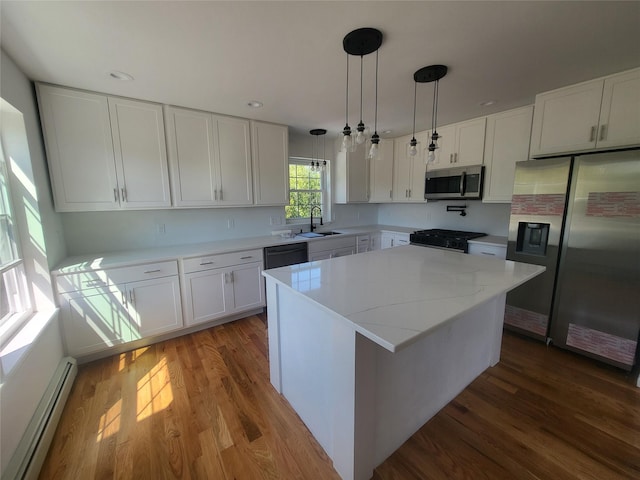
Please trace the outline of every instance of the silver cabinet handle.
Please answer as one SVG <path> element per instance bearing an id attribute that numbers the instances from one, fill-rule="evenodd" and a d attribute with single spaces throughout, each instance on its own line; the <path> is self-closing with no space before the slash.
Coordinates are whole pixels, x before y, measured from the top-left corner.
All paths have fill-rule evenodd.
<path id="1" fill-rule="evenodd" d="M 458 153 L 455 153 L 454 156 L 454 163 L 458 163 Z"/>
<path id="2" fill-rule="evenodd" d="M 135 298 L 134 297 L 133 289 L 132 289 L 130 290 L 129 291 L 129 298 L 130 304 L 132 304 L 133 306 Z"/>
<path id="3" fill-rule="evenodd" d="M 218 193 L 217 189 L 214 189 L 214 198 L 217 202 L 218 198 L 218 194 L 217 191 Z"/>
<path id="4" fill-rule="evenodd" d="M 144 271 L 144 274 L 148 274 L 157 273 L 163 271 L 160 269 L 156 269 L 154 270 Z"/>
<path id="5" fill-rule="evenodd" d="M 123 186 L 123 188 L 121 188 L 121 195 L 122 201 L 126 202 L 127 200 L 126 190 Z"/>
<path id="6" fill-rule="evenodd" d="M 484 255 L 495 256 L 495 253 L 487 252 L 480 252 Z"/>
<path id="7" fill-rule="evenodd" d="M 117 188 L 114 188 L 114 201 L 115 203 L 119 203 L 118 190 Z"/>
<path id="8" fill-rule="evenodd" d="M 223 192 L 222 188 L 220 188 L 220 192 L 219 199 L 221 201 L 223 201 Z"/>
<path id="9" fill-rule="evenodd" d="M 600 141 L 605 140 L 606 136 L 606 129 L 607 125 L 605 124 L 600 126 L 600 132 L 599 139 Z"/>
<path id="10" fill-rule="evenodd" d="M 453 154 L 450 154 L 450 164 L 453 163 Z"/>
<path id="11" fill-rule="evenodd" d="M 597 126 L 592 126 L 591 129 L 590 136 L 590 140 L 588 141 L 592 142 L 595 141 L 596 138 Z"/>
<path id="12" fill-rule="evenodd" d="M 252 256 L 242 256 L 244 257 L 240 257 L 240 259 L 249 259 L 254 257 Z"/>
<path id="13" fill-rule="evenodd" d="M 125 292 L 121 292 L 122 304 L 126 309 L 127 304 L 127 300 Z"/>
<path id="14" fill-rule="evenodd" d="M 390 190 L 389 193 L 389 198 L 392 199 L 393 198 L 392 195 L 392 190 Z"/>
<path id="15" fill-rule="evenodd" d="M 214 262 L 212 261 L 208 261 L 210 262 L 202 262 L 198 265 L 202 265 L 201 266 L 214 264 Z"/>
<path id="16" fill-rule="evenodd" d="M 409 192 L 409 198 L 411 198 L 412 194 L 412 190 L 410 188 L 408 192 Z"/>

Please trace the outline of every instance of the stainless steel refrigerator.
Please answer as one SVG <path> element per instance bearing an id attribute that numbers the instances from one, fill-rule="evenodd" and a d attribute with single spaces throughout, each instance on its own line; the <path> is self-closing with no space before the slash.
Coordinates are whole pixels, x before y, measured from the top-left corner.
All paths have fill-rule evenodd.
<path id="1" fill-rule="evenodd" d="M 631 371 L 638 358 L 640 325 L 640 149 L 551 159 L 526 161 L 517 163 L 511 211 L 507 259 L 547 266 L 546 272 L 508 294 L 505 315 L 506 327 Z"/>

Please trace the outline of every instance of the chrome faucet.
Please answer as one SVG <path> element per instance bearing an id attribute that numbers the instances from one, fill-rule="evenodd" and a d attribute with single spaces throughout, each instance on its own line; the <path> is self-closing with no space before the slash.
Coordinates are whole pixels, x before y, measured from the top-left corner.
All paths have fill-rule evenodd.
<path id="1" fill-rule="evenodd" d="M 321 212 L 319 213 L 322 214 L 320 206 L 316 205 L 315 205 L 311 207 L 310 216 L 310 231 L 312 232 L 314 231 L 316 227 L 313 222 L 314 217 L 313 214 L 315 209 L 317 209 Z M 323 223 L 322 215 L 320 215 L 320 224 L 322 227 Z"/>

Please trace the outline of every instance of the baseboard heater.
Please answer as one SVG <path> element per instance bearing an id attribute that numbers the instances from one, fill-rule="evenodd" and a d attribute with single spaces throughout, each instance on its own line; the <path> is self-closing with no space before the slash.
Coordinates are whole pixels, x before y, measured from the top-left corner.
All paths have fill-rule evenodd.
<path id="1" fill-rule="evenodd" d="M 37 479 L 50 445 L 65 404 L 77 373 L 77 365 L 75 359 L 66 356 L 60 363 L 42 399 L 39 404 L 25 433 L 2 477 L 7 479 L 26 480 Z"/>

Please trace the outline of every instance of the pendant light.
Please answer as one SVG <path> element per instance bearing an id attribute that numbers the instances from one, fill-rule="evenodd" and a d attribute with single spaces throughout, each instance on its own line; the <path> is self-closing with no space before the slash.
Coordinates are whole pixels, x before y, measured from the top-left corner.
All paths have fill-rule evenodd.
<path id="1" fill-rule="evenodd" d="M 412 137 L 408 146 L 408 156 L 415 156 L 418 151 L 418 142 L 415 137 L 415 124 L 416 116 L 417 94 L 417 82 L 414 75 L 414 99 L 413 122 Z"/>
<path id="2" fill-rule="evenodd" d="M 376 64 L 375 87 L 375 101 L 374 124 L 374 133 L 371 138 L 371 147 L 368 156 L 369 158 L 373 158 L 377 157 L 378 153 L 379 136 L 377 133 L 377 117 L 378 95 L 378 51 L 376 51 Z"/>
<path id="3" fill-rule="evenodd" d="M 325 129 L 312 129 L 309 133 L 314 136 L 314 141 L 312 147 L 312 154 L 311 171 L 325 171 L 327 163 L 325 158 L 325 145 L 324 136 L 328 131 Z M 320 163 L 319 148 L 319 136 L 323 136 L 323 147 L 322 164 Z"/>
<path id="4" fill-rule="evenodd" d="M 365 126 L 362 120 L 363 90 L 362 91 L 363 77 L 363 57 L 378 50 L 382 42 L 383 35 L 379 30 L 372 28 L 361 28 L 351 32 L 344 37 L 343 42 L 343 48 L 347 54 L 347 70 L 346 77 L 347 81 L 346 90 L 346 117 L 345 126 L 343 130 L 343 137 L 342 148 L 346 151 L 350 150 L 353 151 L 358 145 L 363 143 L 365 139 Z M 360 121 L 357 127 L 356 139 L 354 140 L 351 135 L 352 132 L 348 122 L 348 101 L 349 79 L 349 55 L 360 56 L 361 60 L 360 93 Z M 377 54 L 376 56 L 376 90 L 377 88 Z M 376 112 L 377 110 L 377 97 L 376 99 Z"/>
<path id="5" fill-rule="evenodd" d="M 431 141 L 428 147 L 428 154 L 426 159 L 427 163 L 433 163 L 435 160 L 435 151 L 438 147 L 437 142 L 439 138 L 437 131 L 438 93 L 439 80 L 447 74 L 448 68 L 443 65 L 431 65 L 420 69 L 414 73 L 414 81 L 418 83 L 427 83 L 434 82 L 434 88 L 432 114 L 432 130 Z M 415 96 L 414 98 L 414 106 L 415 104 Z"/>

